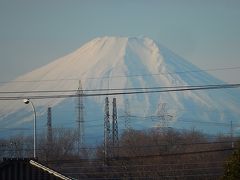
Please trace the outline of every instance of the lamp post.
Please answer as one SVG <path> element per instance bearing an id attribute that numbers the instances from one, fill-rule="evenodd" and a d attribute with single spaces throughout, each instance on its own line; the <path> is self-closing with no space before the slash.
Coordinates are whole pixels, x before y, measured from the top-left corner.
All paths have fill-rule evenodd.
<path id="1" fill-rule="evenodd" d="M 32 102 L 33 101 L 28 100 L 30 99 L 25 99 L 22 101 L 26 104 L 29 104 L 30 102 L 34 115 L 34 123 L 33 128 L 34 126 L 34 133 L 33 131 L 34 135 L 34 158 L 36 158 L 36 113 L 35 108 Z"/>

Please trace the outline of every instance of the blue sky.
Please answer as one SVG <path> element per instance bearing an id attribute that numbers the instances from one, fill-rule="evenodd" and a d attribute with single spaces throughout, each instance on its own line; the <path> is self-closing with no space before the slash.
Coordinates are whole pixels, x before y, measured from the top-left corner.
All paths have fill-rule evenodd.
<path id="1" fill-rule="evenodd" d="M 103 36 L 146 36 L 167 47 L 187 60 L 203 69 L 207 69 L 227 67 L 240 67 L 240 1 L 238 0 L 43 0 L 39 1 L 33 0 L 0 0 L 0 82 L 9 81 L 16 77 L 48 63 L 75 50 L 85 43 L 96 37 Z M 211 73 L 225 81 L 230 82 L 239 83 L 240 69 L 235 70 L 215 71 Z"/>

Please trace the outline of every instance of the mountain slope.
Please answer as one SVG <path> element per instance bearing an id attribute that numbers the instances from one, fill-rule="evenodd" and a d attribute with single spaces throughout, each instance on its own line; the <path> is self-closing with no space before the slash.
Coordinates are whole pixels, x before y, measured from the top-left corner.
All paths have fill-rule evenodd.
<path id="1" fill-rule="evenodd" d="M 0 87 L 0 91 L 41 91 L 76 90 L 80 79 L 84 89 L 88 89 L 92 90 L 99 89 L 128 88 L 169 87 L 174 86 L 197 85 L 223 84 L 223 82 L 202 71 L 198 68 L 172 52 L 166 48 L 158 45 L 152 40 L 147 38 L 107 37 L 101 37 L 91 41 L 72 53 L 56 60 L 49 64 L 19 77 L 14 81 Z M 133 116 L 141 118 L 132 120 L 133 127 L 139 125 L 149 127 L 157 125 L 162 120 L 159 114 L 163 109 L 163 104 L 165 104 L 165 113 L 171 114 L 171 125 L 185 126 L 180 120 L 189 120 L 197 122 L 229 123 L 230 119 L 237 123 L 240 113 L 238 110 L 240 106 L 240 98 L 239 93 L 229 89 L 221 90 L 191 91 L 164 93 L 144 94 L 122 95 L 117 96 L 119 116 L 124 115 L 126 102 L 126 98 L 130 105 L 129 110 Z M 7 127 L 11 125 L 18 125 L 26 121 L 30 121 L 31 117 L 26 119 L 28 112 L 24 113 L 23 109 L 30 111 L 20 100 L 16 101 L 0 101 L 0 123 Z M 97 96 L 95 97 L 89 97 L 85 99 L 86 122 L 88 117 L 94 118 L 90 109 L 94 109 L 96 116 L 103 117 L 104 96 Z M 65 108 L 64 103 L 69 103 L 69 99 L 60 98 L 58 99 L 47 99 L 33 100 L 39 116 L 43 114 L 48 106 L 56 107 L 61 106 Z M 16 93 L 15 96 L 26 96 L 30 94 Z M 150 122 L 145 120 L 150 117 L 156 116 Z M 34 93 L 30 95 L 42 95 L 41 93 Z M 3 96 L 9 96 L 9 94 L 3 94 Z M 62 118 L 61 122 L 67 121 Z M 23 113 L 20 116 L 19 110 Z M 18 113 L 17 120 L 15 113 Z"/>

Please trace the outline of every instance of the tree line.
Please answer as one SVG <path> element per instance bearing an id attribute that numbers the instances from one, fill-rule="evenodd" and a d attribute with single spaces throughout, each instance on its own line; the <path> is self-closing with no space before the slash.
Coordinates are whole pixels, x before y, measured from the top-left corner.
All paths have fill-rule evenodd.
<path id="1" fill-rule="evenodd" d="M 47 140 L 45 132 L 38 136 L 37 147 L 37 156 L 39 161 L 65 174 L 78 179 L 158 179 L 220 179 L 218 178 L 228 179 L 228 177 L 235 177 L 239 178 L 239 170 L 233 169 L 240 166 L 239 149 L 237 145 L 238 139 L 233 140 L 230 136 L 219 135 L 213 138 L 205 134 L 195 130 L 180 131 L 170 128 L 156 128 L 145 130 L 140 130 L 128 129 L 121 133 L 118 144 L 114 146 L 110 145 L 109 153 L 106 156 L 106 149 L 104 146 L 104 142 L 90 147 L 84 146 L 77 150 L 78 137 L 77 139 L 77 131 L 71 129 L 57 128 L 53 130 L 52 141 Z M 6 157 L 33 157 L 33 141 L 32 137 L 19 134 L 6 139 L 0 139 L 0 146 L 1 158 Z"/>

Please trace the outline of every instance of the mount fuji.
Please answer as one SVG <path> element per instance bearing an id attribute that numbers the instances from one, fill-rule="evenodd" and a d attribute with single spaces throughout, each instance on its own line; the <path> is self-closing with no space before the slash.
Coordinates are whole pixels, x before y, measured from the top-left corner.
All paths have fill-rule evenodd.
<path id="1" fill-rule="evenodd" d="M 84 94 L 92 91 L 109 93 L 116 89 L 127 90 L 134 88 L 167 87 L 212 85 L 225 83 L 190 63 L 163 46 L 159 45 L 150 38 L 142 37 L 137 38 L 123 37 L 100 37 L 92 40 L 73 52 L 42 67 L 17 78 L 13 81 L 0 86 L 1 97 L 7 97 L 11 96 L 18 97 L 20 100 L 0 100 L 0 119 L 1 127 L 5 128 L 30 127 L 32 122 L 32 117 L 31 108 L 23 104 L 20 99 L 30 96 L 55 95 L 67 95 L 71 92 L 74 93 L 79 87 L 79 81 L 80 79 Z M 238 89 L 220 89 L 216 90 L 187 91 L 175 92 L 154 93 L 132 94 L 131 95 L 123 94 L 115 95 L 117 103 L 119 128 L 125 129 L 126 125 L 126 119 L 128 119 L 129 126 L 140 129 L 161 126 L 167 126 L 179 128 L 196 128 L 205 132 L 224 133 L 229 132 L 231 120 L 235 124 L 240 123 L 240 94 Z M 53 125 L 64 127 L 74 127 L 76 122 L 76 105 L 75 98 L 64 97 L 66 98 L 49 98 L 31 99 L 36 108 L 39 129 L 43 128 L 46 123 L 46 116 L 47 107 L 52 107 L 53 115 Z M 105 96 L 83 97 L 84 107 L 84 115 L 86 136 L 90 136 L 97 132 L 103 132 L 104 102 Z"/>

